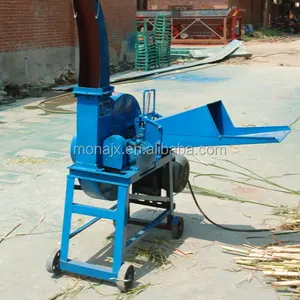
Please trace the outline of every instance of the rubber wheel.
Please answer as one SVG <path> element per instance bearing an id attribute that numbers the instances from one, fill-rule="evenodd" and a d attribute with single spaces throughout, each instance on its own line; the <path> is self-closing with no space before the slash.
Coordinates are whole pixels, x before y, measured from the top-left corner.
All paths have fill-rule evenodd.
<path id="1" fill-rule="evenodd" d="M 171 230 L 171 234 L 173 239 L 180 239 L 183 233 L 184 229 L 184 219 L 181 217 L 174 217 L 172 223 Z"/>
<path id="2" fill-rule="evenodd" d="M 117 286 L 120 291 L 125 293 L 129 291 L 132 287 L 134 279 L 135 270 L 133 265 L 130 265 L 126 263 L 124 263 L 120 269 L 117 281 Z"/>
<path id="3" fill-rule="evenodd" d="M 52 253 L 48 256 L 46 264 L 46 268 L 48 272 L 55 275 L 59 275 L 61 272 L 61 270 L 59 266 L 60 256 L 60 250 L 55 249 Z"/>

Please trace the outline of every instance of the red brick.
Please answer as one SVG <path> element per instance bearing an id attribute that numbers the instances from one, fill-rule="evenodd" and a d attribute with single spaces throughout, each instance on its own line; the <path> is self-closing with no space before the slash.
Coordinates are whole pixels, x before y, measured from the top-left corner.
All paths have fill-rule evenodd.
<path id="1" fill-rule="evenodd" d="M 59 0 L 0 0 L 0 35 L 1 39 L 0 46 L 0 52 L 7 52 L 37 48 L 44 48 L 68 46 L 73 46 L 77 44 L 77 31 L 73 16 L 73 8 L 70 0 L 65 1 Z M 115 50 L 120 51 L 122 43 L 128 34 L 134 30 L 134 22 L 136 15 L 136 0 L 101 0 L 106 20 L 110 44 L 114 46 Z"/>
<path id="2" fill-rule="evenodd" d="M 194 9 L 210 9 L 227 8 L 228 6 L 228 0 L 148 0 L 148 9 L 151 10 L 157 10 L 168 9 L 170 5 L 174 6 L 178 5 L 179 6 L 187 5 L 188 6 L 193 6 Z"/>

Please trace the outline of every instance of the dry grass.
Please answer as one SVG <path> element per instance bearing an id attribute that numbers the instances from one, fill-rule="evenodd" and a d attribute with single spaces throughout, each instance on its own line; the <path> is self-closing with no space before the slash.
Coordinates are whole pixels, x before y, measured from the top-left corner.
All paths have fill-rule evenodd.
<path id="1" fill-rule="evenodd" d="M 280 31 L 274 28 L 270 28 L 266 29 L 260 28 L 260 29 L 253 30 L 255 31 L 250 35 L 243 35 L 243 40 L 246 42 L 250 41 L 271 42 L 289 42 L 295 40 L 299 38 L 299 34 L 294 34 Z"/>
<path id="2" fill-rule="evenodd" d="M 52 161 L 54 160 L 52 160 L 39 158 L 31 157 L 20 157 L 12 159 L 11 159 L 7 161 L 7 164 L 10 165 L 39 165 L 48 163 Z"/>
<path id="3" fill-rule="evenodd" d="M 125 294 L 124 293 L 120 293 L 118 294 L 116 299 L 119 300 L 130 300 L 137 296 L 138 295 L 142 293 L 150 287 L 152 285 L 149 283 L 145 284 L 143 284 L 139 285 L 135 288 L 132 289 Z"/>
<path id="4" fill-rule="evenodd" d="M 119 292 L 111 294 L 104 294 L 99 291 L 98 287 L 101 286 L 101 283 L 97 284 L 87 281 L 87 282 L 78 278 L 73 278 L 72 283 L 67 286 L 67 287 L 56 293 L 52 296 L 47 299 L 50 300 L 59 300 L 72 299 L 77 295 L 82 292 L 87 291 L 91 289 L 96 292 L 96 293 L 102 297 L 117 297 L 114 299 L 119 300 L 130 300 L 134 298 L 138 295 L 140 294 L 150 287 L 152 285 L 149 283 L 145 284 L 141 284 L 136 287 L 132 289 L 126 293 Z M 85 284 L 88 283 L 88 286 Z"/>
<path id="5" fill-rule="evenodd" d="M 270 177 L 265 177 L 241 165 L 226 159 L 219 160 L 222 164 L 212 163 L 207 163 L 199 159 L 195 155 L 195 160 L 191 160 L 191 163 L 203 165 L 202 167 L 212 168 L 216 170 L 216 172 L 211 172 L 203 173 L 192 171 L 191 172 L 194 181 L 198 178 L 208 177 L 214 180 L 227 183 L 234 184 L 240 187 L 247 187 L 254 188 L 258 190 L 263 190 L 285 194 L 300 196 L 300 191 L 292 189 L 276 182 L 276 179 L 287 177 L 299 176 L 300 173 L 291 173 L 279 175 L 275 175 Z M 192 186 L 196 194 L 237 202 L 254 204 L 273 208 L 273 214 L 279 216 L 293 213 L 293 210 L 285 206 L 276 204 L 268 203 L 264 201 L 254 201 L 251 199 L 247 199 L 213 190 L 208 189 L 194 184 Z"/>
<path id="6" fill-rule="evenodd" d="M 286 219 L 278 228 L 278 230 L 285 231 L 300 231 L 300 204 L 296 209 L 292 210 L 290 210 L 285 214 L 286 218 Z"/>
<path id="7" fill-rule="evenodd" d="M 75 278 L 73 279 L 73 283 L 67 287 L 63 289 L 59 292 L 48 298 L 48 300 L 63 300 L 68 298 L 72 298 L 79 294 L 84 288 L 84 286 L 79 284 L 79 280 Z"/>
<path id="8" fill-rule="evenodd" d="M 151 249 L 140 247 L 135 247 L 136 253 L 135 260 L 139 261 L 139 260 L 148 262 L 153 263 L 155 267 L 166 267 L 171 264 L 167 257 L 164 253 L 165 253 L 165 250 L 161 248 L 149 248 Z"/>

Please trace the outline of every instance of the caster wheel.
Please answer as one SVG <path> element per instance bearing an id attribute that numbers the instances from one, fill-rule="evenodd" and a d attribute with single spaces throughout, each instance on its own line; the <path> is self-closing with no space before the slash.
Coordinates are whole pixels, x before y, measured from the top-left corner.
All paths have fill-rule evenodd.
<path id="1" fill-rule="evenodd" d="M 133 265 L 130 265 L 126 263 L 124 263 L 120 269 L 117 281 L 117 286 L 120 291 L 125 293 L 129 291 L 132 287 L 134 279 L 134 273 L 135 273 Z"/>
<path id="2" fill-rule="evenodd" d="M 53 251 L 51 255 L 49 255 L 46 264 L 46 268 L 48 272 L 53 274 L 55 275 L 59 275 L 61 272 L 61 270 L 59 266 L 60 256 L 60 250 L 57 250 L 57 249 Z"/>
<path id="3" fill-rule="evenodd" d="M 171 234 L 173 239 L 180 239 L 183 233 L 184 229 L 184 219 L 181 217 L 174 217 L 172 223 L 171 230 Z"/>

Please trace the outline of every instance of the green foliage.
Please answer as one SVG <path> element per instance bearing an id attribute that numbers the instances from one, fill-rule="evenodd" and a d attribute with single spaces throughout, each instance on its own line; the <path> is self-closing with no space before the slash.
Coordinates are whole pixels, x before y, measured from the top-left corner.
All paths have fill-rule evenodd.
<path id="1" fill-rule="evenodd" d="M 278 30 L 273 28 L 269 28 L 265 29 L 266 28 L 259 28 L 261 29 L 254 30 L 253 34 L 243 35 L 243 39 L 244 41 L 257 40 L 271 40 L 271 39 L 283 37 L 285 35 L 280 31 Z"/>

